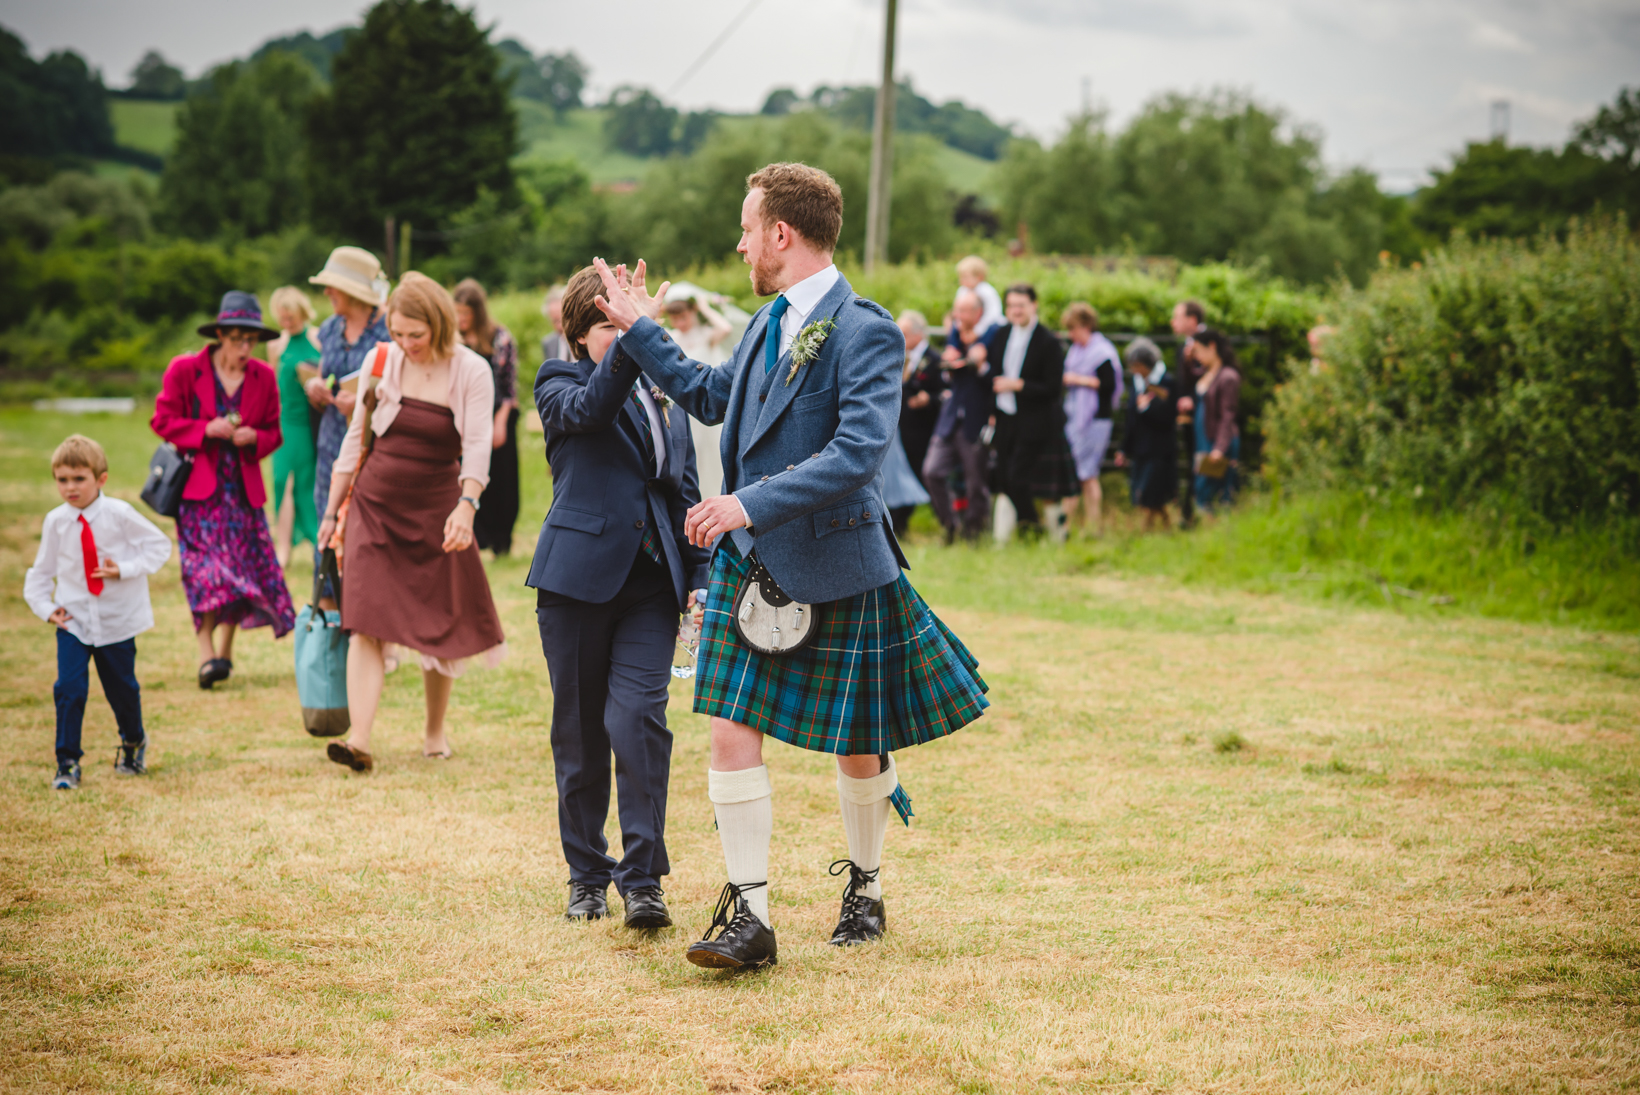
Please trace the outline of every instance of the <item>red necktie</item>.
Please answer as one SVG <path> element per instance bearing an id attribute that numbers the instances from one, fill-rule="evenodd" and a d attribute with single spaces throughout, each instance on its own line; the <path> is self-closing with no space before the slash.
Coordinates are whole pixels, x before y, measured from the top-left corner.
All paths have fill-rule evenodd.
<path id="1" fill-rule="evenodd" d="M 94 572 L 100 565 L 93 533 L 83 514 L 78 517 L 81 527 L 80 537 L 87 586 L 91 595 L 100 595 L 104 587 L 103 579 L 93 576 Z"/>

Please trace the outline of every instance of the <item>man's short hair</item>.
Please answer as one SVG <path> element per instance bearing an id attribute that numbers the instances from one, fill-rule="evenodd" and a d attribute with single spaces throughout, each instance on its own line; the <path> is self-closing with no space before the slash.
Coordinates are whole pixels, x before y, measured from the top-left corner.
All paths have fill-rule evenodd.
<path id="1" fill-rule="evenodd" d="M 1037 294 L 1033 284 L 1020 282 L 1012 284 L 1008 287 L 1004 295 L 1013 295 L 1017 294 L 1026 296 L 1034 304 L 1037 300 Z"/>
<path id="2" fill-rule="evenodd" d="M 1201 302 L 1194 299 L 1188 299 L 1179 303 L 1186 315 L 1195 319 L 1197 323 L 1205 323 L 1205 310 Z"/>
<path id="3" fill-rule="evenodd" d="M 748 176 L 746 184 L 748 194 L 755 189 L 762 189 L 761 215 L 765 228 L 784 221 L 820 252 L 831 253 L 835 251 L 841 230 L 844 204 L 841 189 L 833 177 L 823 170 L 799 163 L 774 163 Z"/>
<path id="4" fill-rule="evenodd" d="M 96 478 L 108 473 L 108 463 L 105 451 L 97 441 L 83 435 L 75 434 L 67 438 L 57 446 L 52 455 L 51 465 L 53 472 L 61 467 L 88 469 Z"/>
<path id="5" fill-rule="evenodd" d="M 1068 304 L 1062 311 L 1061 322 L 1066 329 L 1074 327 L 1090 331 L 1097 331 L 1099 327 L 1099 319 L 1096 311 L 1090 304 L 1078 301 Z"/>
<path id="6" fill-rule="evenodd" d="M 983 312 L 984 304 L 976 290 L 968 287 L 960 287 L 955 295 L 953 303 L 953 307 L 971 299 Z"/>
<path id="7" fill-rule="evenodd" d="M 926 334 L 928 326 L 927 318 L 921 311 L 910 309 L 901 312 L 896 322 L 903 324 L 909 323 L 915 331 L 921 334 Z"/>

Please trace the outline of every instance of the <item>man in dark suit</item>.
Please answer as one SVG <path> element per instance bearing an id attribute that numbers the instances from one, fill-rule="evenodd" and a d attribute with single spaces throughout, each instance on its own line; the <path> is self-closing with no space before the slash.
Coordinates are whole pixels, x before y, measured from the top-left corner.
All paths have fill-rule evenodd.
<path id="1" fill-rule="evenodd" d="M 902 376 L 902 400 L 899 427 L 900 439 L 911 467 L 920 479 L 923 465 L 940 411 L 940 398 L 945 386 L 941 376 L 942 365 L 939 354 L 929 342 L 926 318 L 918 310 L 903 311 L 897 321 L 907 346 L 906 362 Z M 891 511 L 896 535 L 905 533 L 914 506 Z"/>
<path id="2" fill-rule="evenodd" d="M 1041 533 L 1031 482 L 1037 461 L 1062 439 L 1064 353 L 1058 338 L 1038 322 L 1038 304 L 1034 286 L 1022 283 L 1008 287 L 1004 302 L 1008 322 L 991 336 L 988 355 L 995 398 L 996 426 L 993 444 L 996 452 L 998 486 L 1014 505 L 1020 532 Z"/>
<path id="3" fill-rule="evenodd" d="M 953 318 L 942 357 L 942 385 L 938 414 L 921 472 L 935 515 L 945 529 L 946 543 L 952 542 L 960 530 L 947 479 L 961 467 L 968 505 L 962 515 L 962 535 L 974 542 L 983 534 L 989 514 L 990 493 L 985 479 L 989 452 L 980 437 L 993 413 L 994 396 L 988 379 L 992 370 L 986 340 L 993 331 L 982 327 L 983 303 L 973 289 L 959 289 L 953 307 Z"/>
<path id="4" fill-rule="evenodd" d="M 606 352 L 618 334 L 592 302 L 603 286 L 590 267 L 572 279 L 563 297 L 563 333 L 577 361 L 549 360 L 539 370 L 533 391 L 546 435 L 546 454 L 553 478 L 553 501 L 540 535 L 527 584 L 538 590 L 538 622 L 554 693 L 551 739 L 557 778 L 561 840 L 571 874 L 569 919 L 598 919 L 608 914 L 606 890 L 612 880 L 624 899 L 626 926 L 650 930 L 671 925 L 659 882 L 670 871 L 664 835 L 672 737 L 665 721 L 670 670 L 680 614 L 704 600 L 709 552 L 689 544 L 684 535 L 684 515 L 700 498 L 688 418 L 679 408 L 649 390 L 630 361 Z M 619 864 L 609 856 L 603 830 L 610 807 L 610 751 L 614 751 L 623 851 Z"/>

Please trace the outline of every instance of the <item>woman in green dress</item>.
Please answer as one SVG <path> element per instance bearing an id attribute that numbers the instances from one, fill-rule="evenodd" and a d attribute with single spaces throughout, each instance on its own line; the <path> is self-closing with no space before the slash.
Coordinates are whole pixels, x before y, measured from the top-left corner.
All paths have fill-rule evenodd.
<path id="1" fill-rule="evenodd" d="M 312 410 L 303 385 L 318 372 L 320 349 L 311 325 L 315 312 L 305 293 L 292 285 L 275 290 L 269 304 L 284 335 L 271 345 L 269 357 L 274 363 L 280 398 L 282 445 L 272 456 L 273 489 L 269 496 L 276 505 L 274 528 L 275 551 L 281 567 L 287 566 L 294 544 L 316 542 L 318 521 L 315 505 L 316 445 L 310 417 Z"/>

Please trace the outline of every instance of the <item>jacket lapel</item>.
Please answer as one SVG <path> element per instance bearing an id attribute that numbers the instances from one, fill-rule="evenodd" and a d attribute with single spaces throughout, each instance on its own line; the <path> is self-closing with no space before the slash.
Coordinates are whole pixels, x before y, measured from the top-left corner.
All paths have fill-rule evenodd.
<path id="1" fill-rule="evenodd" d="M 214 370 L 208 349 L 200 354 L 198 371 L 194 386 L 194 394 L 197 399 L 197 410 L 190 408 L 190 413 L 207 421 L 216 417 L 216 400 L 214 380 Z"/>
<path id="2" fill-rule="evenodd" d="M 745 404 L 752 368 L 761 366 L 760 354 L 766 329 L 770 305 L 765 305 L 753 318 L 734 355 L 734 377 L 723 427 L 720 433 L 720 455 L 725 474 L 725 490 L 730 493 L 739 486 L 736 460 L 740 418 L 746 411 Z"/>
<path id="3" fill-rule="evenodd" d="M 755 445 L 772 427 L 806 383 L 807 377 L 819 365 L 820 357 L 801 368 L 790 384 L 786 383 L 786 377 L 791 367 L 791 349 L 778 359 L 769 381 L 768 398 L 754 428 L 751 444 Z M 804 328 L 825 318 L 834 318 L 843 305 L 852 295 L 852 287 L 840 274 L 836 282 L 806 319 Z M 826 348 L 822 346 L 821 357 L 825 356 Z M 760 358 L 756 367 L 762 367 Z"/>

